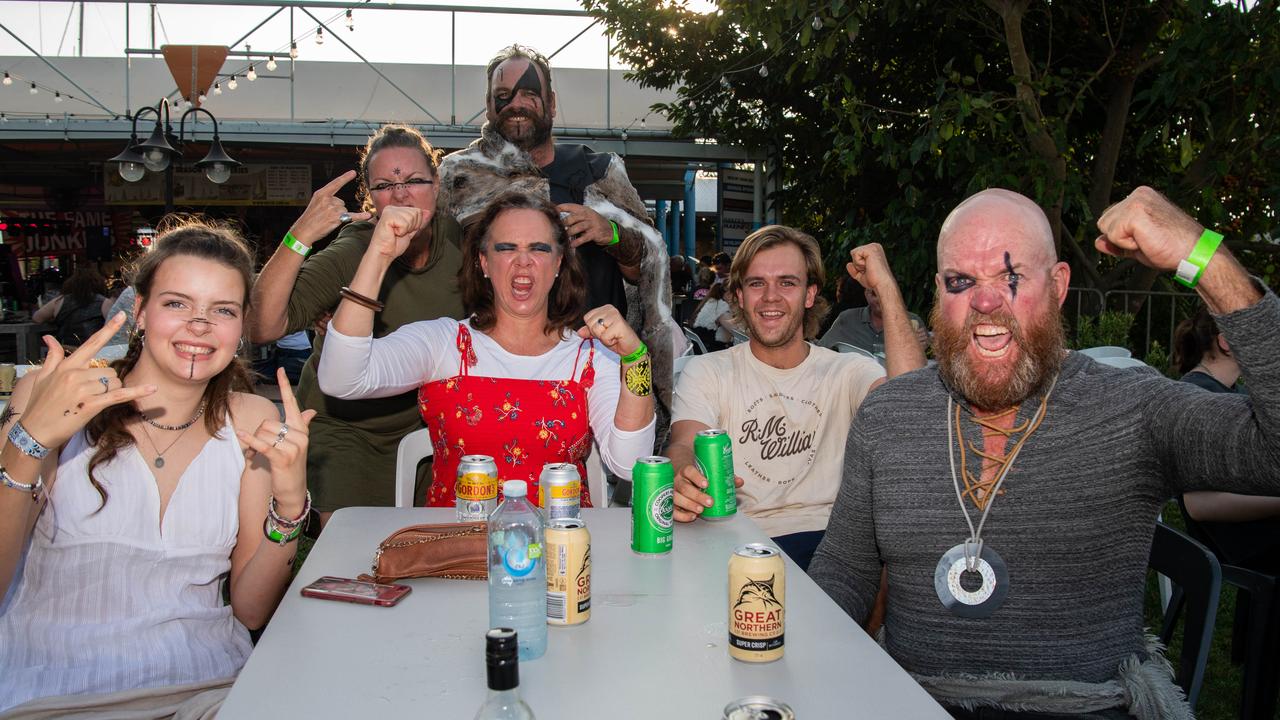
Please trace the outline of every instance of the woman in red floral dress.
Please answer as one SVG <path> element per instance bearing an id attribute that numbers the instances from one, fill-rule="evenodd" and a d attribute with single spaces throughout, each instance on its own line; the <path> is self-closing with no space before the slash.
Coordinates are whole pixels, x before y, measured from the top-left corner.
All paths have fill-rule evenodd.
<path id="1" fill-rule="evenodd" d="M 387 268 L 424 220 L 419 210 L 389 207 L 381 215 L 367 251 L 333 319 L 318 370 L 321 389 L 343 399 L 389 396 L 417 387 L 423 418 L 431 430 L 435 457 L 429 505 L 453 506 L 456 465 L 464 454 L 492 455 L 503 479 L 526 479 L 532 499 L 537 497 L 537 479 L 545 462 L 573 462 L 585 480 L 584 462 L 594 441 L 609 469 L 627 479 L 636 458 L 652 453 L 655 425 L 648 350 L 612 305 L 585 311 L 586 284 L 582 269 L 555 207 L 546 201 L 512 193 L 494 201 L 467 232 L 458 283 L 470 317 L 461 322 L 445 318 L 409 324 L 382 338 L 371 338 L 376 291 Z M 584 482 L 583 505 L 592 501 Z"/>

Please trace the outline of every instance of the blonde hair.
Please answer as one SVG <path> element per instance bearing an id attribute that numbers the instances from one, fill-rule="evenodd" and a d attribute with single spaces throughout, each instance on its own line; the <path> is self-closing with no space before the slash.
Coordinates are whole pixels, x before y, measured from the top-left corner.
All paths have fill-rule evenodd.
<path id="1" fill-rule="evenodd" d="M 825 270 L 822 262 L 821 249 L 813 237 L 796 229 L 779 225 L 768 225 L 757 230 L 747 237 L 739 247 L 732 260 L 725 290 L 725 294 L 737 323 L 743 327 L 748 327 L 737 299 L 737 293 L 741 289 L 747 270 L 757 254 L 763 251 L 780 245 L 789 244 L 798 248 L 805 259 L 806 271 L 806 286 L 822 287 L 825 282 Z M 827 309 L 827 301 L 818 294 L 812 306 L 805 309 L 803 325 L 804 337 L 811 338 L 816 336 L 820 322 Z"/>

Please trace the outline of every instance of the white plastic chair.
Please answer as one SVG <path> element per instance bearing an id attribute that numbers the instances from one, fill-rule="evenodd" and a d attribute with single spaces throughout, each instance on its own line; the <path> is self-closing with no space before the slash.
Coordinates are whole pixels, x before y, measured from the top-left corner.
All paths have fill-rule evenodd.
<path id="1" fill-rule="evenodd" d="M 694 332 L 690 329 L 682 326 L 683 333 L 690 342 L 690 348 L 696 348 L 696 354 L 705 354 L 708 352 L 705 344 L 701 338 Z"/>
<path id="2" fill-rule="evenodd" d="M 738 330 L 734 329 L 730 331 L 733 337 L 733 344 L 735 345 L 749 342 L 749 338 L 747 334 Z"/>
<path id="3" fill-rule="evenodd" d="M 840 353 L 851 353 L 861 355 L 880 362 L 880 359 L 873 353 L 863 348 L 844 342 L 837 342 L 832 345 L 832 349 Z"/>
<path id="4" fill-rule="evenodd" d="M 1122 368 L 1148 367 L 1145 363 L 1135 358 L 1129 357 L 1113 357 L 1110 356 L 1106 357 L 1095 358 L 1097 362 L 1114 367 Z"/>
<path id="5" fill-rule="evenodd" d="M 398 446 L 396 466 L 395 507 L 412 507 L 413 503 L 418 464 L 423 459 L 433 455 L 433 447 L 428 429 L 423 428 L 410 433 L 403 438 Z"/>
<path id="6" fill-rule="evenodd" d="M 1128 348 L 1116 346 L 1099 346 L 1078 351 L 1094 359 L 1111 358 L 1128 358 L 1132 357 L 1132 353 Z"/>

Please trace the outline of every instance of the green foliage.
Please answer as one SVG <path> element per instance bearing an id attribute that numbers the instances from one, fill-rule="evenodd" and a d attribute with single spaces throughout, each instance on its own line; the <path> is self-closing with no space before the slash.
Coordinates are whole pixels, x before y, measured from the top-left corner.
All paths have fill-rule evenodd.
<path id="1" fill-rule="evenodd" d="M 843 264 L 848 247 L 867 242 L 883 243 L 912 308 L 922 308 L 931 300 L 935 239 L 943 217 L 961 198 L 988 186 L 1008 187 L 1038 199 L 1057 231 L 1061 255 L 1075 266 L 1074 284 L 1104 289 L 1149 286 L 1151 275 L 1134 272 L 1133 262 L 1098 256 L 1092 245 L 1097 214 L 1141 183 L 1166 192 L 1204 224 L 1222 229 L 1248 268 L 1277 280 L 1280 245 L 1251 239 L 1276 228 L 1280 172 L 1280 26 L 1277 0 L 1233 4 L 1208 0 L 1132 0 L 1029 3 L 1024 0 L 937 0 L 926 3 L 903 0 L 719 0 L 719 11 L 704 15 L 689 11 L 682 0 L 582 0 L 585 7 L 608 25 L 617 55 L 642 85 L 678 89 L 679 100 L 654 107 L 674 122 L 676 134 L 761 149 L 780 159 L 783 175 L 776 195 L 783 221 L 812 233 L 823 242 L 833 271 Z"/>
<path id="2" fill-rule="evenodd" d="M 1080 349 L 1103 346 L 1130 347 L 1130 334 L 1135 318 L 1133 314 L 1127 312 L 1107 311 L 1096 318 L 1085 315 L 1080 317 L 1077 324 L 1075 348 Z"/>
<path id="3" fill-rule="evenodd" d="M 1158 341 L 1153 340 L 1143 360 L 1143 362 L 1169 377 L 1175 377 L 1171 363 L 1171 359 L 1168 353 Z"/>

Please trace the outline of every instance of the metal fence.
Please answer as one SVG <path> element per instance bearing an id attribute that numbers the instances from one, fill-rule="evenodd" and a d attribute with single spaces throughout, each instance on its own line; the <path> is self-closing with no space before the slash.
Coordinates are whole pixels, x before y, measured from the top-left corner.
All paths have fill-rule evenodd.
<path id="1" fill-rule="evenodd" d="M 1075 331 L 1082 317 L 1098 318 L 1103 311 L 1126 312 L 1135 315 L 1129 338 L 1129 345 L 1139 358 L 1150 350 L 1153 340 L 1161 343 L 1166 352 L 1171 352 L 1177 324 L 1197 311 L 1203 302 L 1195 292 L 1115 290 L 1104 293 L 1095 288 L 1070 288 L 1063 309 L 1070 328 Z"/>

